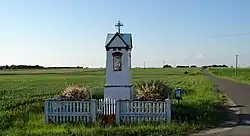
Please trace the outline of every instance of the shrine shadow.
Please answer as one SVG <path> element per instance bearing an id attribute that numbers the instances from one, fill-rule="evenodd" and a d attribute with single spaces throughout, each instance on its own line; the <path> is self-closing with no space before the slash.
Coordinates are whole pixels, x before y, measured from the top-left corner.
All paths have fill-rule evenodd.
<path id="1" fill-rule="evenodd" d="M 238 125 L 241 126 L 250 126 L 250 114 L 239 114 L 238 117 L 239 117 L 239 121 Z"/>
<path id="2" fill-rule="evenodd" d="M 237 108 L 246 107 L 243 105 L 237 105 L 233 106 L 228 106 L 228 108 Z"/>

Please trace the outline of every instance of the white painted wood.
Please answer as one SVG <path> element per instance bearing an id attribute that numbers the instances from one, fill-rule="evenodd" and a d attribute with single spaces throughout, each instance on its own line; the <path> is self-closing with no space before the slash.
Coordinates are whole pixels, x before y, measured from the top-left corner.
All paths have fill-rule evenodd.
<path id="1" fill-rule="evenodd" d="M 170 99 L 167 99 L 166 101 L 167 109 L 166 107 L 167 112 L 166 110 L 167 114 L 167 119 L 168 123 L 171 123 L 171 103 L 172 103 Z"/>
<path id="2" fill-rule="evenodd" d="M 116 36 L 110 44 L 109 47 L 127 47 L 125 43 L 124 45 L 124 43 L 120 37 L 118 36 Z"/>
<path id="3" fill-rule="evenodd" d="M 115 99 L 120 100 L 118 99 L 122 100 L 131 99 L 132 87 L 105 87 L 104 90 L 105 94 L 104 92 L 104 98 L 107 99 Z"/>
<path id="4" fill-rule="evenodd" d="M 120 35 L 124 41 L 129 47 L 131 50 L 132 48 L 132 34 L 126 33 L 120 33 Z M 107 36 L 105 46 L 108 44 L 115 35 L 116 34 L 107 34 Z M 110 47 L 109 45 L 108 47 Z"/>
<path id="5" fill-rule="evenodd" d="M 130 51 L 126 51 L 125 49 L 121 49 L 121 51 L 115 50 L 116 51 L 112 50 L 107 51 L 106 56 L 107 54 L 106 63 L 106 84 L 109 85 L 131 85 L 132 78 L 132 74 L 130 68 L 130 64 L 129 66 L 130 60 L 128 59 L 130 59 L 129 55 Z M 112 53 L 114 53 L 115 52 L 121 52 L 122 54 L 121 63 L 122 63 L 121 67 L 121 71 L 113 71 L 113 57 Z M 118 79 L 120 80 L 117 80 Z"/>
<path id="6" fill-rule="evenodd" d="M 45 102 L 45 110 L 44 108 L 45 114 L 45 123 L 48 123 L 49 120 L 47 119 L 49 119 L 47 115 L 48 115 L 49 111 L 49 104 L 46 100 Z"/>
<path id="7" fill-rule="evenodd" d="M 131 34 L 118 34 L 120 35 L 124 35 L 120 37 L 116 34 L 113 40 L 111 41 L 110 41 L 112 38 L 110 34 L 108 34 L 106 42 L 106 44 L 111 43 L 107 46 L 110 48 L 112 47 L 121 48 L 116 50 L 112 49 L 109 49 L 106 53 L 106 82 L 104 90 L 104 99 L 122 99 L 120 100 L 128 99 L 132 99 L 133 93 L 132 80 L 132 76 L 130 68 L 131 68 L 131 57 L 132 41 Z M 114 59 L 113 54 L 114 52 L 118 52 L 122 53 L 121 60 L 121 71 L 114 71 Z M 124 47 L 128 47 L 130 49 L 124 49 Z M 130 43 L 129 47 L 125 44 Z M 129 35 L 130 36 L 125 36 L 125 35 Z M 121 40 L 123 39 L 124 41 Z"/>
<path id="8" fill-rule="evenodd" d="M 92 116 L 91 114 L 92 118 L 92 123 L 95 123 L 96 122 L 97 110 L 97 101 L 96 100 L 92 100 L 91 102 L 91 106 L 92 110 L 91 108 L 92 112 L 91 110 Z"/>
<path id="9" fill-rule="evenodd" d="M 169 99 L 162 101 L 144 101 L 126 100 L 106 99 L 102 100 L 101 100 L 71 101 L 55 101 L 49 100 L 45 101 L 45 122 L 48 123 L 52 120 L 52 122 L 58 123 L 71 122 L 84 121 L 85 123 L 90 122 L 95 123 L 97 119 L 97 115 L 100 114 L 108 115 L 115 114 L 116 116 L 116 124 L 121 124 L 120 119 L 126 123 L 137 123 L 150 121 L 151 122 L 166 122 L 171 123 L 171 100 Z"/>
<path id="10" fill-rule="evenodd" d="M 115 114 L 116 110 L 116 100 L 114 99 L 100 99 L 99 101 L 98 99 L 98 104 L 97 104 L 98 106 L 98 110 L 97 108 L 98 114 L 108 115 Z"/>
<path id="11" fill-rule="evenodd" d="M 45 122 L 49 124 L 49 120 L 51 120 L 56 123 L 73 122 L 83 121 L 86 123 L 90 121 L 90 117 L 92 119 L 92 123 L 96 123 L 97 107 L 96 109 L 97 102 L 96 100 L 82 101 L 60 101 L 46 100 L 45 103 Z"/>
<path id="12" fill-rule="evenodd" d="M 148 121 L 153 122 L 159 122 L 166 121 L 170 123 L 171 121 L 171 102 L 170 100 L 160 101 L 136 101 L 130 100 L 122 101 L 123 100 L 117 102 L 120 103 L 118 108 L 123 109 L 127 109 L 125 110 L 120 110 L 116 109 L 117 113 L 119 110 L 119 115 L 115 116 L 117 117 L 119 116 L 124 122 L 131 123 L 136 123 Z M 160 108 L 163 108 L 161 111 Z"/>
<path id="13" fill-rule="evenodd" d="M 117 100 L 115 104 L 116 104 L 116 112 L 115 110 L 116 116 L 116 124 L 119 125 L 120 123 L 120 110 L 121 112 L 120 108 L 121 110 L 120 105 L 121 104 L 119 100 Z"/>

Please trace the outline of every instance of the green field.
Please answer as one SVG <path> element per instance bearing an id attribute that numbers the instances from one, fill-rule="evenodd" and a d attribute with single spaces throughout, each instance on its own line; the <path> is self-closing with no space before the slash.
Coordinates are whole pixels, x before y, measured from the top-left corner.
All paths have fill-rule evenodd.
<path id="1" fill-rule="evenodd" d="M 235 76 L 235 69 L 233 68 L 210 68 L 209 71 L 213 74 L 217 76 L 223 77 L 234 80 L 240 82 L 250 84 L 250 68 L 238 68 L 237 71 L 237 76 Z"/>
<path id="2" fill-rule="evenodd" d="M 128 135 L 171 135 L 175 134 L 178 135 L 204 128 L 212 127 L 219 122 L 223 114 L 220 109 L 223 102 L 221 95 L 214 89 L 212 84 L 199 73 L 199 69 L 178 69 L 172 68 L 166 69 L 132 69 L 133 79 L 133 83 L 140 81 L 147 81 L 151 80 L 162 79 L 168 83 L 172 88 L 177 87 L 182 87 L 185 91 L 184 99 L 179 106 L 176 106 L 176 101 L 174 101 L 173 110 L 173 124 L 149 125 L 101 127 L 100 125 L 90 127 L 80 124 L 74 125 L 70 124 L 56 125 L 44 125 L 44 108 L 43 104 L 45 99 L 57 96 L 63 89 L 69 85 L 74 84 L 91 88 L 96 90 L 93 96 L 95 98 L 103 98 L 103 90 L 105 82 L 105 69 L 84 69 L 40 70 L 26 70 L 4 71 L 0 71 L 0 135 L 6 135 L 10 136 L 15 135 L 34 135 L 67 135 L 69 129 L 73 134 L 80 135 L 108 135 Z M 184 74 L 185 71 L 189 71 L 189 74 Z"/>

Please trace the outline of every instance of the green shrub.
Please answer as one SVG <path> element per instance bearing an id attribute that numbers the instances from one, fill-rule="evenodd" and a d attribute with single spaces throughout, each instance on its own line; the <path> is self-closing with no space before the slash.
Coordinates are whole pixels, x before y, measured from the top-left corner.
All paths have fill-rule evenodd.
<path id="1" fill-rule="evenodd" d="M 201 75 L 201 72 L 191 72 L 193 73 L 188 73 L 188 75 L 194 76 Z"/>
<path id="2" fill-rule="evenodd" d="M 92 98 L 93 99 L 103 99 L 104 97 L 104 91 L 103 93 L 104 89 L 105 88 L 98 88 L 94 89 L 91 89 L 92 93 L 91 92 Z"/>
<path id="3" fill-rule="evenodd" d="M 62 97 L 63 97 L 67 100 L 76 100 L 89 99 L 90 97 L 89 93 L 87 89 L 88 88 L 83 87 L 79 87 L 75 85 L 71 86 L 69 86 L 65 88 L 65 91 L 64 89 L 62 93 Z"/>
<path id="4" fill-rule="evenodd" d="M 169 93 L 171 92 L 171 88 L 162 80 L 151 80 L 153 81 L 145 82 L 146 81 L 141 82 L 137 82 L 135 85 L 135 95 L 137 99 L 147 99 L 145 100 L 152 99 L 164 99 L 168 98 Z"/>

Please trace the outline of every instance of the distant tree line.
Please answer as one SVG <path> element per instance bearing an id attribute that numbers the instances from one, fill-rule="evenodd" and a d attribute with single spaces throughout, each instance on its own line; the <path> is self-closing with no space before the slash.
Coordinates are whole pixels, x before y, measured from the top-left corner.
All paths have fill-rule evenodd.
<path id="1" fill-rule="evenodd" d="M 68 68 L 67 69 L 73 68 L 71 69 L 80 68 L 84 68 L 79 66 L 75 67 L 45 67 L 38 65 L 3 65 L 5 66 L 0 66 L 0 70 L 9 69 L 61 69 L 66 68 L 64 69 Z"/>
<path id="2" fill-rule="evenodd" d="M 81 68 L 82 70 L 83 67 L 78 66 L 76 67 L 44 67 L 47 69 L 72 69 Z M 89 67 L 84 67 L 87 68 Z"/>
<path id="3" fill-rule="evenodd" d="M 198 66 L 194 65 L 188 66 L 177 65 L 176 68 L 196 68 Z M 162 67 L 164 68 L 172 68 L 172 66 L 167 64 Z"/>
<path id="4" fill-rule="evenodd" d="M 172 66 L 170 65 L 164 65 L 163 68 L 172 68 Z"/>
<path id="5" fill-rule="evenodd" d="M 188 66 L 184 65 L 177 65 L 176 68 L 197 68 L 197 66 L 195 65 Z M 224 67 L 224 68 L 229 66 L 225 65 L 209 65 L 207 66 L 202 66 L 202 68 L 206 68 L 215 67 Z M 172 68 L 172 66 L 167 64 L 162 67 L 164 68 Z"/>
<path id="6" fill-rule="evenodd" d="M 202 66 L 203 69 L 210 68 L 228 68 L 228 66 L 226 65 L 209 65 L 207 66 Z"/>
<path id="7" fill-rule="evenodd" d="M 12 65 L 8 66 L 10 65 L 6 65 L 4 66 L 0 66 L 0 68 L 1 70 L 6 69 L 43 69 L 44 67 L 43 66 L 35 65 Z"/>
<path id="8" fill-rule="evenodd" d="M 0 70 L 9 69 L 69 69 L 84 68 L 79 66 L 75 67 L 46 67 L 38 65 L 3 65 L 5 66 L 0 66 Z M 202 68 L 220 67 L 224 68 L 229 66 L 225 65 L 209 65 L 207 66 L 202 66 Z M 198 66 L 194 65 L 189 66 L 183 65 L 185 66 L 181 65 L 177 65 L 179 66 L 176 66 L 176 68 L 195 68 Z M 162 67 L 164 68 L 172 68 L 172 66 L 167 64 Z M 86 66 L 85 68 L 87 68 Z"/>

